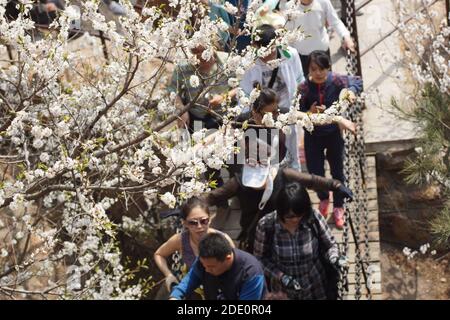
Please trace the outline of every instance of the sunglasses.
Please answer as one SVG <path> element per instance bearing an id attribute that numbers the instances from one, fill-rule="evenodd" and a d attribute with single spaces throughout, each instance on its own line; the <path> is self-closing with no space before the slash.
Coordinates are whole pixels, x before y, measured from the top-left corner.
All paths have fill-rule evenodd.
<path id="1" fill-rule="evenodd" d="M 284 219 L 292 219 L 301 217 L 301 215 L 290 214 L 285 216 L 284 215 Z"/>
<path id="2" fill-rule="evenodd" d="M 200 223 L 200 226 L 205 226 L 209 224 L 210 218 L 208 217 L 209 218 L 204 218 L 192 220 L 187 220 L 186 223 L 190 226 L 198 226 Z"/>

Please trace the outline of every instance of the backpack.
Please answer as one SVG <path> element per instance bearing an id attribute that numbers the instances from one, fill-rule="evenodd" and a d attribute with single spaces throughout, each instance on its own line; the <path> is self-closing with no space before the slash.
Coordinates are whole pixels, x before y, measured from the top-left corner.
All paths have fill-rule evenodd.
<path id="1" fill-rule="evenodd" d="M 324 252 L 322 252 L 323 245 L 321 242 L 319 234 L 320 227 L 318 219 L 317 220 L 314 216 L 310 225 L 314 235 L 318 240 L 320 256 L 320 260 L 324 268 L 326 274 L 327 282 L 327 287 L 325 288 L 327 300 L 338 300 L 338 284 L 340 277 L 341 272 L 332 265 L 324 256 Z M 270 229 L 266 229 L 266 237 L 269 237 L 269 247 L 273 247 L 272 246 L 275 230 L 275 219 L 271 219 Z"/>
<path id="2" fill-rule="evenodd" d="M 338 283 L 340 279 L 340 270 L 334 267 L 329 260 L 325 259 L 323 250 L 323 245 L 320 239 L 319 232 L 320 228 L 318 219 L 314 217 L 312 227 L 313 232 L 318 240 L 320 256 L 320 260 L 324 268 L 326 274 L 327 280 L 327 286 L 325 289 L 327 297 L 327 300 L 338 300 Z"/>

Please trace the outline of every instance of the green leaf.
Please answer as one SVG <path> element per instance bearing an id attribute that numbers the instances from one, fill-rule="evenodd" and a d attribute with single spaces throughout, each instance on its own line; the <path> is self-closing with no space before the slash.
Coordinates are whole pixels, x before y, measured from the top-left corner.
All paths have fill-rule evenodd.
<path id="1" fill-rule="evenodd" d="M 38 169 L 43 169 L 41 170 L 47 171 L 48 169 L 48 167 L 43 163 L 39 162 L 37 166 Z"/>
<path id="2" fill-rule="evenodd" d="M 212 180 L 208 182 L 208 186 L 213 189 L 217 188 L 218 184 L 217 185 L 217 180 Z"/>

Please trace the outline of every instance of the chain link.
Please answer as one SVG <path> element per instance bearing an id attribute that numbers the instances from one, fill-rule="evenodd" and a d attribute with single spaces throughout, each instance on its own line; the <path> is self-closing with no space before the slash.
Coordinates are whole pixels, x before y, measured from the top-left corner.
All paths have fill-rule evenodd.
<path id="1" fill-rule="evenodd" d="M 345 201 L 344 206 L 344 223 L 342 236 L 343 242 L 343 249 L 341 253 L 342 254 L 348 257 L 349 255 L 349 213 L 352 208 L 352 204 Z M 343 166 L 344 170 L 345 184 L 350 187 L 350 159 L 348 151 L 351 146 L 349 144 L 348 133 L 344 132 L 344 140 L 345 146 L 344 161 Z M 340 278 L 338 284 L 338 297 L 341 301 L 344 297 L 344 296 L 348 291 L 348 268 L 341 269 Z M 347 114 L 349 113 L 349 109 L 347 109 Z"/>
<path id="2" fill-rule="evenodd" d="M 354 162 L 353 170 L 354 176 L 356 196 L 355 197 L 355 205 L 356 209 L 354 212 L 354 217 L 353 224 L 354 222 L 355 240 L 355 299 L 359 300 L 361 297 L 361 275 L 363 266 L 362 263 L 360 243 L 360 230 L 362 210 L 362 191 L 360 187 L 361 181 L 361 173 L 359 165 L 359 162 L 361 158 L 361 154 L 359 153 L 358 142 L 360 139 L 359 135 L 361 123 L 359 123 L 360 103 L 357 102 L 354 106 L 355 111 L 353 115 L 354 117 L 353 121 L 356 122 L 358 128 L 357 129 L 356 136 L 353 142 Z"/>
<path id="3" fill-rule="evenodd" d="M 361 289 L 361 273 L 368 269 L 370 259 L 369 244 L 369 226 L 368 221 L 369 215 L 365 174 L 366 170 L 366 164 L 364 136 L 362 116 L 363 101 L 359 100 L 348 110 L 345 116 L 357 124 L 356 135 L 345 134 L 344 138 L 345 144 L 344 171 L 346 182 L 354 192 L 354 202 L 346 204 L 345 213 L 345 221 L 343 234 L 344 246 L 344 250 L 348 251 L 349 232 L 348 220 L 352 211 L 354 219 L 352 219 L 355 235 L 355 239 L 358 245 L 355 242 L 355 299 L 360 299 L 362 294 Z M 351 35 L 354 35 L 353 22 L 354 24 L 354 0 L 346 0 L 346 25 Z M 357 65 L 358 65 L 356 54 L 347 49 L 346 62 L 347 75 L 356 75 L 358 71 Z M 370 289 L 371 275 L 369 275 L 365 284 L 367 289 L 366 294 L 367 298 L 371 299 Z M 361 231 L 364 233 L 364 257 L 362 257 L 360 243 L 361 245 Z M 343 277 L 347 278 L 348 274 L 344 273 Z M 361 220 L 362 218 L 363 229 L 361 230 Z"/>
<path id="4" fill-rule="evenodd" d="M 172 254 L 172 260 L 171 269 L 173 273 L 177 278 L 179 280 L 181 280 L 182 274 L 182 265 L 181 261 L 182 257 L 180 252 L 176 251 Z M 181 233 L 182 231 L 181 217 L 177 217 L 173 223 L 173 225 L 176 231 L 176 233 Z"/>

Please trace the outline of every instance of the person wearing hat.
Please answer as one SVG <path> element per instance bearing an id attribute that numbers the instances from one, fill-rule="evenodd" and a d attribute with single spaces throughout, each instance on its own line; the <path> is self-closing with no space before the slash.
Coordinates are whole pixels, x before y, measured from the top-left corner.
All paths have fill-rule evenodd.
<path id="1" fill-rule="evenodd" d="M 229 76 L 224 73 L 225 65 L 227 54 L 223 52 L 215 51 L 207 61 L 202 54 L 207 48 L 200 44 L 190 49 L 190 51 L 198 60 L 198 65 L 188 64 L 183 64 L 178 66 L 173 72 L 171 80 L 166 91 L 177 94 L 175 102 L 177 109 L 181 109 L 192 102 L 193 104 L 189 111 L 183 114 L 177 124 L 181 128 L 187 127 L 191 134 L 202 128 L 211 129 L 219 128 L 222 120 L 214 114 L 222 115 L 226 114 L 226 107 L 222 106 L 222 102 L 228 98 L 234 100 L 237 91 L 228 84 Z M 223 179 L 220 174 L 220 170 L 209 168 L 206 174 L 208 179 L 217 181 L 218 186 L 223 185 Z M 200 79 L 198 84 L 191 83 L 190 79 L 194 76 Z M 207 94 L 199 95 L 209 87 Z M 225 202 L 220 205 L 225 208 L 229 205 Z M 208 109 L 208 107 L 215 111 L 213 115 Z"/>
<path id="2" fill-rule="evenodd" d="M 355 44 L 348 30 L 338 16 L 330 0 L 266 0 L 258 13 L 262 15 L 269 13 L 278 6 L 282 14 L 288 8 L 296 8 L 302 13 L 291 18 L 286 15 L 287 22 L 285 27 L 289 30 L 295 30 L 301 27 L 307 37 L 292 44 L 293 47 L 297 50 L 300 56 L 303 71 L 307 77 L 309 70 L 307 62 L 309 54 L 313 51 L 320 50 L 326 51 L 330 55 L 329 47 L 330 39 L 327 31 L 327 27 L 333 28 L 342 40 L 342 46 L 347 49 L 355 53 Z"/>
<path id="3" fill-rule="evenodd" d="M 246 71 L 239 85 L 245 93 L 249 96 L 257 83 L 261 88 L 270 88 L 275 90 L 280 100 L 278 104 L 281 113 L 287 113 L 290 109 L 298 86 L 304 79 L 303 72 L 297 50 L 291 46 L 284 49 L 280 48 L 275 45 L 276 35 L 276 30 L 272 25 L 264 24 L 256 28 L 253 34 L 254 39 L 253 44 L 259 49 L 268 49 L 269 51 L 267 55 L 259 57 L 251 68 Z M 277 67 L 270 65 L 277 59 L 281 60 Z M 262 50 L 257 51 L 262 53 Z"/>
<path id="4" fill-rule="evenodd" d="M 264 24 L 257 27 L 253 33 L 254 40 L 253 44 L 258 48 L 258 52 L 263 52 L 266 48 L 269 54 L 259 57 L 256 61 L 253 67 L 246 71 L 239 85 L 246 94 L 250 95 L 256 85 L 261 89 L 269 88 L 274 90 L 278 97 L 278 107 L 280 113 L 286 113 L 290 111 L 297 87 L 304 79 L 303 72 L 298 53 L 295 48 L 289 47 L 283 49 L 276 46 L 275 42 L 277 34 L 275 29 L 272 25 Z M 299 157 L 299 147 L 298 134 L 300 129 L 294 123 L 290 127 L 290 131 L 286 136 L 287 141 L 294 147 L 290 149 L 291 155 L 298 165 L 297 169 L 300 170 Z M 276 67 L 271 64 L 276 60 L 280 61 Z M 250 112 L 244 108 L 244 112 Z"/>
<path id="5" fill-rule="evenodd" d="M 352 200 L 352 191 L 339 181 L 301 172 L 295 169 L 286 167 L 280 168 L 279 163 L 272 163 L 272 157 L 270 156 L 278 146 L 278 142 L 276 137 L 270 146 L 262 140 L 256 140 L 258 153 L 241 151 L 245 154 L 245 162 L 240 171 L 236 172 L 222 187 L 213 190 L 201 196 L 210 206 L 212 206 L 227 200 L 235 196 L 239 199 L 241 210 L 241 218 L 240 220 L 241 232 L 238 238 L 241 243 L 241 247 L 252 253 L 255 232 L 257 223 L 262 216 L 275 210 L 276 199 L 279 192 L 284 186 L 286 179 L 298 182 L 305 187 L 313 189 L 317 191 L 332 191 L 339 194 L 343 197 Z"/>

